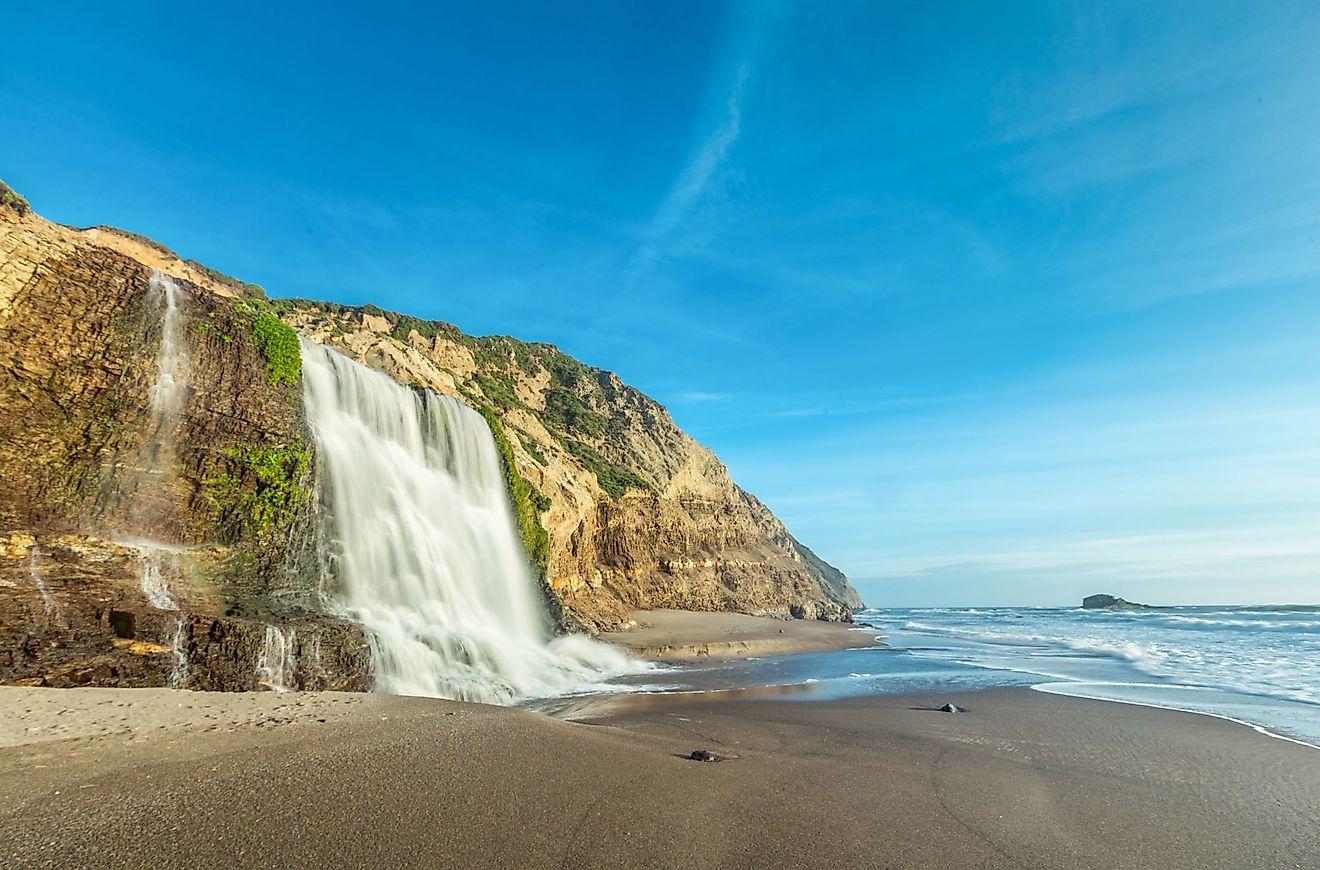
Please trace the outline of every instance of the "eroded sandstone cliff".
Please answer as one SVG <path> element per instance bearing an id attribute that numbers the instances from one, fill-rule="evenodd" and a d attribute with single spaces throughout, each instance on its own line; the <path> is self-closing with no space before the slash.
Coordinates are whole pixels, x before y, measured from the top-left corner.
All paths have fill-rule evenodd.
<path id="1" fill-rule="evenodd" d="M 355 625 L 324 613 L 333 595 L 333 571 L 319 561 L 316 450 L 305 425 L 295 349 L 291 363 L 283 324 L 407 383 L 457 396 L 486 414 L 503 448 L 523 537 L 565 625 L 604 629 L 622 623 L 631 609 L 668 607 L 735 611 L 801 618 L 845 619 L 860 601 L 845 577 L 796 541 L 766 507 L 736 486 L 715 456 L 676 427 L 665 409 L 608 372 L 590 368 L 547 345 L 467 336 L 449 324 L 421 321 L 377 309 L 288 300 L 265 302 L 259 289 L 184 260 L 149 240 L 109 228 L 78 230 L 47 222 L 24 207 L 0 205 L 0 548 L 0 680 L 43 680 L 52 684 L 159 685 L 177 675 L 180 643 L 187 660 L 187 686 L 249 689 L 263 678 L 253 667 L 277 629 L 297 664 L 281 677 L 293 686 L 359 688 L 369 684 L 367 643 Z M 162 424 L 152 411 L 163 320 L 153 270 L 175 279 L 189 382 L 176 418 Z M 142 573 L 165 552 L 174 610 L 163 609 L 143 592 Z M 166 551 L 141 544 L 145 539 L 170 545 Z"/>
<path id="2" fill-rule="evenodd" d="M 156 421 L 152 409 L 162 325 L 161 295 L 152 288 L 151 252 L 129 237 L 67 229 L 15 209 L 0 207 L 0 678 L 54 685 L 161 685 L 170 681 L 197 688 L 254 689 L 270 629 L 279 645 L 307 645 L 306 669 L 279 675 L 291 687 L 365 688 L 368 684 L 368 646 L 358 626 L 323 613 L 311 494 L 315 471 L 296 381 L 275 378 L 255 333 L 257 311 L 228 288 L 200 276 L 202 284 L 178 277 L 177 320 L 185 381 L 177 413 Z M 170 604 L 153 603 L 142 578 L 151 571 Z"/>
<path id="3" fill-rule="evenodd" d="M 577 619 L 602 628 L 617 625 L 631 609 L 668 608 L 735 611 L 784 617 L 846 619 L 862 602 L 843 575 L 796 541 L 766 506 L 737 486 L 715 455 L 678 428 L 664 408 L 611 373 L 589 367 L 546 344 L 533 344 L 506 337 L 473 338 L 446 323 L 426 322 L 376 309 L 294 300 L 277 303 L 284 319 L 305 334 L 399 380 L 456 396 L 477 408 L 491 409 L 501 422 L 519 472 L 548 501 L 540 518 L 550 535 L 546 572 L 551 587 Z"/>

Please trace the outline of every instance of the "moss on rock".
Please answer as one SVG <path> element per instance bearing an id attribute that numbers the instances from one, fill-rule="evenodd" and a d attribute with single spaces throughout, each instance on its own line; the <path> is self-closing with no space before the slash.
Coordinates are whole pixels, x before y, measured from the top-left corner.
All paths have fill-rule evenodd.
<path id="1" fill-rule="evenodd" d="M 306 483 L 311 463 L 311 452 L 299 438 L 290 444 L 271 447 L 232 446 L 222 451 L 229 461 L 226 468 L 216 467 L 204 481 L 210 500 L 224 513 L 235 513 L 258 538 L 265 538 L 292 525 L 297 519 L 300 510 L 311 496 Z"/>
<path id="2" fill-rule="evenodd" d="M 531 563 L 543 580 L 548 566 L 549 554 L 549 535 L 541 520 L 541 514 L 550 508 L 550 500 L 519 474 L 513 452 L 502 423 L 494 410 L 489 407 L 483 407 L 480 412 L 487 422 L 501 457 L 501 464 L 514 515 L 524 548 Z"/>
<path id="3" fill-rule="evenodd" d="M 251 300 L 235 303 L 234 310 L 240 322 L 249 328 L 254 344 L 264 356 L 270 384 L 296 387 L 300 381 L 301 371 L 301 348 L 297 332 L 277 316 L 272 306 L 262 300 Z"/>

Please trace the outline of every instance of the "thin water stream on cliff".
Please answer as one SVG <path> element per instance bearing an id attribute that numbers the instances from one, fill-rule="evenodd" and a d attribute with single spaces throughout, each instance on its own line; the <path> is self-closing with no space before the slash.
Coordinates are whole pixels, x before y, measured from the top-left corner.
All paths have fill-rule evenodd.
<path id="1" fill-rule="evenodd" d="M 524 697 L 563 694 L 601 684 L 607 676 L 642 668 L 614 647 L 581 636 L 554 637 L 512 518 L 496 445 L 483 417 L 456 400 L 428 390 L 410 389 L 323 346 L 304 340 L 302 345 L 305 400 L 329 501 L 322 538 L 333 548 L 343 606 L 366 626 L 372 641 L 378 689 L 392 693 L 506 704 Z"/>
<path id="2" fill-rule="evenodd" d="M 175 460 L 175 431 L 178 425 L 187 386 L 188 360 L 180 336 L 180 291 L 175 281 L 159 271 L 153 271 L 149 283 L 149 290 L 160 312 L 161 338 L 156 358 L 156 377 L 150 395 L 150 433 L 141 451 L 142 480 L 138 482 L 138 490 L 144 483 L 157 488 L 172 473 Z M 142 553 L 141 587 L 151 604 L 158 609 L 179 611 L 162 573 L 162 556 L 173 548 L 150 540 L 126 542 Z M 139 496 L 130 513 L 142 529 L 154 529 L 161 518 L 153 515 L 149 502 Z"/>
<path id="3" fill-rule="evenodd" d="M 29 552 L 29 574 L 35 585 L 41 598 L 45 612 L 48 616 L 54 613 L 58 613 L 59 607 L 58 603 L 50 591 L 41 574 L 38 563 L 41 553 L 41 548 L 34 544 Z"/>
<path id="4" fill-rule="evenodd" d="M 282 693 L 287 691 L 297 666 L 295 652 L 296 630 L 291 628 L 287 633 L 282 629 L 273 625 L 266 625 L 263 649 L 258 659 L 257 668 L 259 683 L 274 691 Z"/>
<path id="5" fill-rule="evenodd" d="M 144 445 L 141 456 L 144 479 L 156 487 L 172 473 L 176 459 L 175 433 L 179 423 L 187 385 L 188 361 L 181 335 L 180 290 L 174 280 L 158 271 L 153 271 L 148 286 L 160 310 L 161 339 L 156 358 L 156 377 L 150 396 L 150 434 Z M 152 606 L 161 610 L 173 611 L 178 615 L 169 641 L 174 664 L 166 682 L 171 688 L 180 688 L 187 682 L 188 660 L 185 635 L 186 619 L 170 590 L 163 571 L 165 561 L 175 568 L 175 548 L 152 541 L 130 542 L 141 554 L 140 586 Z M 140 497 L 134 510 L 135 518 L 144 529 L 153 529 L 158 518 Z"/>

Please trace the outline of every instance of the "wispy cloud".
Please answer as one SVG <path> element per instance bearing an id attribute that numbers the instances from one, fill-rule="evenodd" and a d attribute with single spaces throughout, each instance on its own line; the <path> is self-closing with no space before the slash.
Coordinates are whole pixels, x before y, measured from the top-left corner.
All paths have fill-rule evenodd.
<path id="1" fill-rule="evenodd" d="M 671 401 L 682 403 L 705 403 L 725 401 L 732 397 L 730 393 L 694 391 L 680 393 L 672 397 Z"/>
<path id="2" fill-rule="evenodd" d="M 725 104 L 725 114 L 719 125 L 698 147 L 659 206 L 645 234 L 644 239 L 629 264 L 626 273 L 630 283 L 666 258 L 667 247 L 698 205 L 707 197 L 741 132 L 741 106 L 749 65 L 745 62 L 738 70 L 733 86 Z"/>

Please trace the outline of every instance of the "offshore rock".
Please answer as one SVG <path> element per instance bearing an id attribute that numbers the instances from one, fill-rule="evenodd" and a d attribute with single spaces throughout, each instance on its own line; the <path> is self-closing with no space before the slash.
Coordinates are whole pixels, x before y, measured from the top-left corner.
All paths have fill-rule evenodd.
<path id="1" fill-rule="evenodd" d="M 1130 609 L 1151 609 L 1150 605 L 1131 602 L 1121 598 L 1106 594 L 1094 594 L 1083 599 L 1082 608 L 1087 609 L 1109 609 L 1113 610 Z"/>

